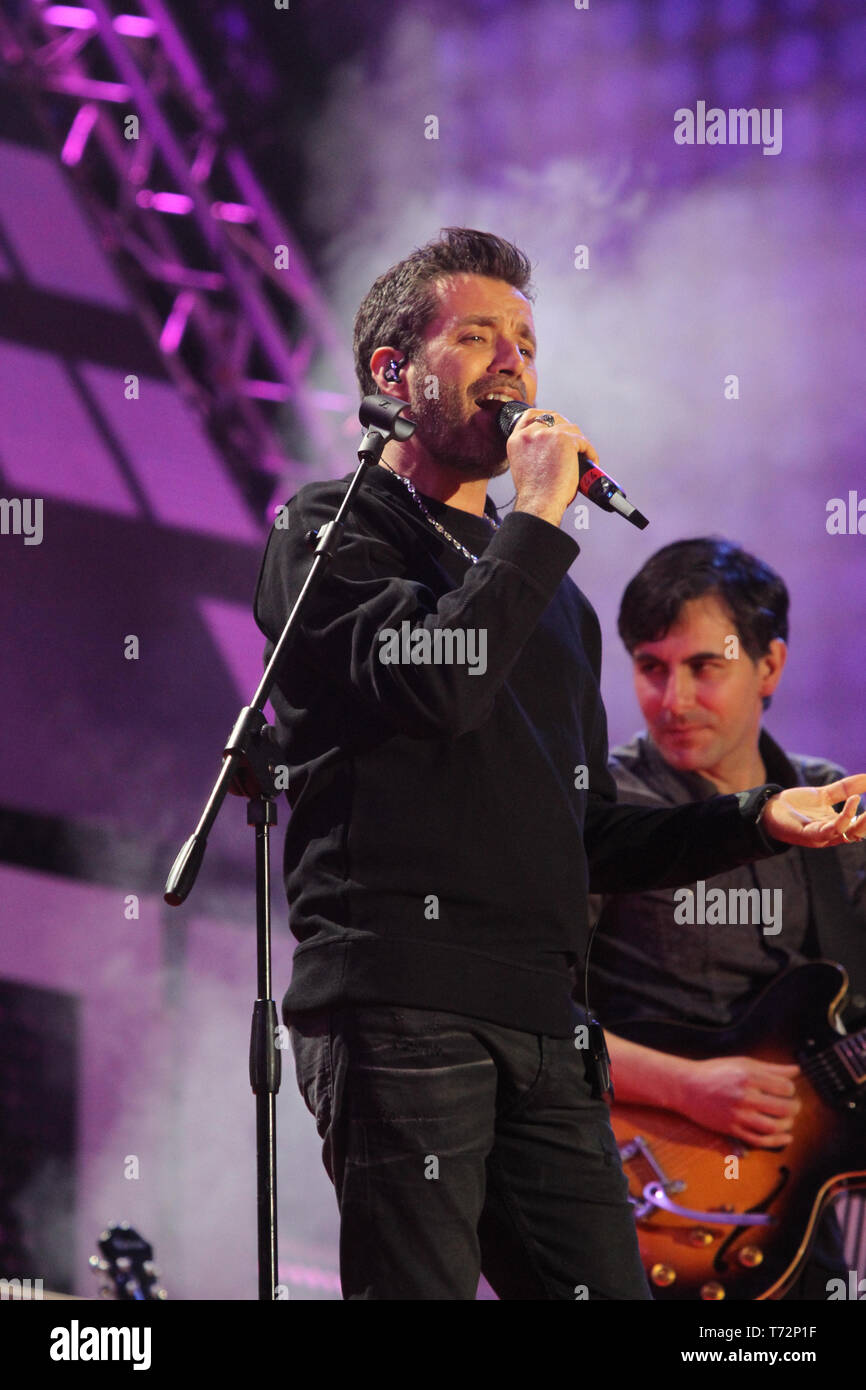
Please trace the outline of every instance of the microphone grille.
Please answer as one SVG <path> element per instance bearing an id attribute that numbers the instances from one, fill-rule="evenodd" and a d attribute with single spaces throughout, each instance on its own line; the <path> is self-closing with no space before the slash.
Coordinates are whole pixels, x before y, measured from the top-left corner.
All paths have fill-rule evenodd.
<path id="1" fill-rule="evenodd" d="M 523 412 L 531 408 L 526 402 L 514 400 L 503 403 L 497 415 L 497 422 L 502 433 L 508 438 L 517 420 Z"/>

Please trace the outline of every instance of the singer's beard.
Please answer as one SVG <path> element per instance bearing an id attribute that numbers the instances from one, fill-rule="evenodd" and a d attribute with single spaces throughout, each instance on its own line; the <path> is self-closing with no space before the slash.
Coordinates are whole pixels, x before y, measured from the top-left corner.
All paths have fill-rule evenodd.
<path id="1" fill-rule="evenodd" d="M 438 399 L 427 399 L 420 384 L 411 391 L 409 416 L 416 422 L 418 440 L 440 467 L 451 469 L 467 480 L 487 479 L 500 475 L 508 470 L 505 440 L 496 422 L 496 412 L 475 406 L 474 397 L 454 385 L 440 383 Z M 423 358 L 418 358 L 416 379 L 419 383 L 432 377 Z M 490 387 L 482 383 L 478 388 L 479 394 Z M 467 407 L 472 412 L 467 419 Z"/>

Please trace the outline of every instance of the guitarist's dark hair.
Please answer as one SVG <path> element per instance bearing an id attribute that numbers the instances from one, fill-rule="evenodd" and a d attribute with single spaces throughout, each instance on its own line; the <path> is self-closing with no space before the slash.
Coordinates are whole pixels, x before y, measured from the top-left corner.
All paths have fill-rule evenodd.
<path id="1" fill-rule="evenodd" d="M 714 593 L 728 609 L 743 648 L 753 661 L 765 653 L 774 639 L 788 640 L 789 594 L 783 579 L 765 563 L 723 538 L 713 537 L 676 541 L 654 553 L 627 585 L 621 602 L 617 630 L 630 654 L 641 643 L 661 640 L 677 620 L 685 602 Z"/>

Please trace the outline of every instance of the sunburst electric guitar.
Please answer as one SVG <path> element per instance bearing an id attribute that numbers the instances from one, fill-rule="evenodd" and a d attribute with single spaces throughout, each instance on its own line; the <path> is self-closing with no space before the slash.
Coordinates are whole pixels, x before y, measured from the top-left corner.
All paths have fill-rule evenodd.
<path id="1" fill-rule="evenodd" d="M 866 1030 L 840 1035 L 833 1022 L 847 988 L 847 975 L 838 965 L 821 961 L 792 968 L 772 982 L 735 1027 L 718 1029 L 647 1020 L 612 1030 L 635 1042 L 692 1059 L 745 1054 L 765 1061 L 800 1064 L 802 1075 L 794 1080 L 801 1104 L 790 1144 L 776 1151 L 753 1147 L 706 1129 L 667 1109 L 615 1102 L 610 1113 L 635 1209 L 642 1260 L 655 1297 L 660 1300 L 779 1299 L 795 1280 L 807 1256 L 822 1208 L 844 1188 L 866 1187 Z"/>

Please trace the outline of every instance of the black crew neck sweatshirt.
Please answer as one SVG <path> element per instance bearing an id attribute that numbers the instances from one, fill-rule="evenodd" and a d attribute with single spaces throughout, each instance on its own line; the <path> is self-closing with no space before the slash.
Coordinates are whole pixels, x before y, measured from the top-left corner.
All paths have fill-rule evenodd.
<path id="1" fill-rule="evenodd" d="M 430 514 L 479 559 L 473 564 L 433 527 L 401 481 L 382 466 L 372 466 L 364 480 L 338 552 L 310 605 L 271 696 L 292 812 L 285 839 L 284 870 L 295 948 L 292 982 L 282 1004 L 285 1021 L 314 1009 L 376 1002 L 457 1012 L 526 1031 L 569 1037 L 575 1023 L 570 969 L 586 951 L 588 891 L 631 891 L 682 884 L 785 849 L 767 842 L 733 796 L 661 810 L 615 805 L 615 785 L 607 767 L 606 719 L 599 691 L 601 638 L 594 609 L 567 574 L 580 549 L 567 533 L 529 513 L 510 513 L 495 532 L 489 521 L 424 496 Z M 334 516 L 352 474 L 341 480 L 308 484 L 291 500 L 268 538 L 254 610 L 270 654 L 313 560 L 305 536 Z M 424 660 L 446 636 L 474 632 L 465 661 L 444 641 L 438 662 Z M 403 661 L 384 662 L 384 631 L 403 635 Z"/>

